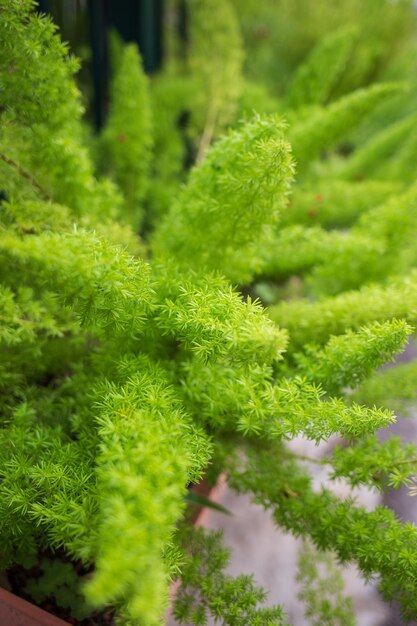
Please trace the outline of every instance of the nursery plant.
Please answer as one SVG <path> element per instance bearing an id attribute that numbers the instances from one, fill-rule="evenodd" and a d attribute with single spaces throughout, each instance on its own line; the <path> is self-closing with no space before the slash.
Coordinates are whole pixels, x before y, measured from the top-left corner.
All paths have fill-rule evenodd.
<path id="1" fill-rule="evenodd" d="M 383 506 L 369 512 L 351 497 L 339 498 L 330 490 L 333 479 L 382 491 L 410 483 L 417 464 L 417 448 L 396 438 L 378 439 L 378 431 L 394 422 L 392 396 L 412 401 L 416 364 L 380 370 L 411 342 L 417 318 L 415 137 L 412 84 L 405 82 L 371 84 L 339 96 L 334 88 L 345 68 L 355 36 L 355 25 L 321 40 L 294 75 L 284 98 L 278 101 L 242 76 L 242 43 L 233 6 L 224 0 L 190 1 L 191 35 L 185 60 L 173 63 L 149 85 L 134 45 L 122 49 L 113 78 L 108 122 L 99 137 L 89 136 L 74 75 L 78 66 L 48 18 L 36 14 L 32 0 L 4 0 L 0 5 L 0 285 L 1 399 L 0 493 L 1 565 L 12 581 L 23 581 L 22 595 L 71 606 L 72 617 L 85 624 L 101 610 L 116 624 L 150 626 L 163 622 L 172 580 L 180 581 L 172 611 L 179 623 L 204 625 L 210 612 L 217 623 L 232 625 L 287 624 L 284 607 L 263 607 L 266 594 L 249 576 L 230 577 L 225 571 L 228 555 L 218 534 L 192 529 L 187 522 L 188 489 L 205 475 L 214 482 L 222 472 L 236 491 L 249 493 L 269 510 L 278 525 L 308 542 L 299 564 L 307 615 L 313 624 L 354 624 L 351 605 L 343 596 L 337 568 L 355 561 L 366 581 L 375 577 L 384 600 L 399 603 L 404 620 L 417 617 L 417 529 Z M 316 487 L 310 468 L 317 460 L 297 455 L 288 443 L 298 435 L 318 443 L 333 438 L 334 446 L 319 462 L 328 468 L 328 484 Z M 383 128 L 380 111 L 390 111 L 392 125 Z M 329 569 L 328 584 L 319 581 L 323 562 Z M 216 48 L 212 58 L 205 52 L 215 36 Z"/>
<path id="2" fill-rule="evenodd" d="M 411 0 L 398 0 L 391 2 L 376 0 L 336 0 L 336 2 L 300 0 L 293 2 L 289 0 L 232 0 L 241 28 L 247 52 L 245 65 L 248 74 L 252 79 L 263 82 L 272 92 L 282 96 L 289 87 L 294 73 L 317 43 L 346 25 L 354 26 L 357 32 L 356 43 L 351 52 L 351 61 L 335 87 L 335 93 L 342 94 L 398 71 L 398 65 L 405 63 L 411 67 L 414 63 L 414 56 L 409 53 L 414 48 L 415 14 Z"/>

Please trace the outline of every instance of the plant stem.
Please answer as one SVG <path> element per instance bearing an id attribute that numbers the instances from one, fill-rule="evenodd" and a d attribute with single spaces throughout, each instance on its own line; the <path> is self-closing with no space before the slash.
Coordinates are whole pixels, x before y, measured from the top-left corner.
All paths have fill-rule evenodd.
<path id="1" fill-rule="evenodd" d="M 332 465 L 331 459 L 327 458 L 321 458 L 317 459 L 306 455 L 294 453 L 289 451 L 285 451 L 284 455 L 285 454 L 299 460 L 321 465 Z M 417 457 L 412 458 L 404 460 L 393 463 L 393 468 L 400 465 L 411 464 L 417 464 Z"/>
<path id="2" fill-rule="evenodd" d="M 212 141 L 214 133 L 216 122 L 217 113 L 215 105 L 210 105 L 205 126 L 201 140 L 199 145 L 198 152 L 196 159 L 196 163 L 200 163 L 202 160 L 206 151 L 209 147 Z"/>
<path id="3" fill-rule="evenodd" d="M 31 173 L 26 170 L 20 165 L 3 153 L 0 152 L 0 159 L 8 165 L 15 169 L 21 176 L 28 180 L 32 187 L 36 189 L 40 194 L 44 200 L 49 201 L 53 199 L 50 196 L 46 191 L 36 180 Z"/>

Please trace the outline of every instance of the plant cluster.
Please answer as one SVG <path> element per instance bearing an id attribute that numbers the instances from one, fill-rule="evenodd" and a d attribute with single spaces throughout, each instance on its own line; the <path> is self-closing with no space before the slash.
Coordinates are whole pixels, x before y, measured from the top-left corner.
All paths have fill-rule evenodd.
<path id="1" fill-rule="evenodd" d="M 352 624 L 352 613 L 333 568 L 354 561 L 366 579 L 377 577 L 383 598 L 399 603 L 405 620 L 417 616 L 417 529 L 381 506 L 369 513 L 351 498 L 340 499 L 326 486 L 314 487 L 308 460 L 293 453 L 286 443 L 299 435 L 319 443 L 337 435 L 339 442 L 321 462 L 329 468 L 329 477 L 379 490 L 408 484 L 417 464 L 417 447 L 392 438 L 380 442 L 376 432 L 394 421 L 392 396 L 410 402 L 414 397 L 415 363 L 381 371 L 380 366 L 393 360 L 412 338 L 417 319 L 417 261 L 414 242 L 417 229 L 415 94 L 405 67 L 400 82 L 371 82 L 372 69 L 386 54 L 375 55 L 381 41 L 399 44 L 384 28 L 368 41 L 364 5 L 411 27 L 409 2 L 340 2 L 352 10 L 351 25 L 322 37 L 288 82 L 286 93 L 278 99 L 242 74 L 242 40 L 232 2 L 224 0 L 189 0 L 191 34 L 186 52 L 177 58 L 175 36 L 168 67 L 151 82 L 144 76 L 138 51 L 132 44 L 118 52 L 108 121 L 99 137 L 88 137 L 82 118 L 83 108 L 74 77 L 77 66 L 49 19 L 34 12 L 33 0 L 5 0 L 0 7 L 0 349 L 0 477 L 1 567 L 30 566 L 46 552 L 64 553 L 88 573 L 79 584 L 90 610 L 112 606 L 118 624 L 152 626 L 164 619 L 170 581 L 181 581 L 174 612 L 179 622 L 206 625 L 209 613 L 221 624 L 286 625 L 282 607 L 262 608 L 265 595 L 248 576 L 230 577 L 223 571 L 228 559 L 218 536 L 190 530 L 185 522 L 187 488 L 208 471 L 212 479 L 226 471 L 231 486 L 263 503 L 281 527 L 310 541 L 299 565 L 310 623 Z M 45 575 L 29 587 L 35 599 L 50 593 L 62 598 L 62 587 L 72 584 L 73 570 L 48 563 L 42 565 Z M 307 3 L 265 3 L 264 8 L 289 16 Z M 320 562 L 329 567 L 333 586 L 318 581 Z M 77 613 L 87 611 L 77 588 L 74 592 Z M 366 73 L 356 74 L 365 54 L 370 60 Z M 250 0 L 243 3 L 242 20 L 254 9 Z M 331 599 L 317 601 L 324 584 Z"/>

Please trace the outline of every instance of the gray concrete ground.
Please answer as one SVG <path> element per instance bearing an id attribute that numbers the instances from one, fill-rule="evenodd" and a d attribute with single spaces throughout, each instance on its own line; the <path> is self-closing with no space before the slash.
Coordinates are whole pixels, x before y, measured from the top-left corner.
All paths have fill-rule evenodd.
<path id="1" fill-rule="evenodd" d="M 212 529 L 223 529 L 225 542 L 233 552 L 229 568 L 230 574 L 249 573 L 254 574 L 255 580 L 269 591 L 268 604 L 280 604 L 285 608 L 289 623 L 295 626 L 305 626 L 308 621 L 304 618 L 303 607 L 297 597 L 298 587 L 296 580 L 297 562 L 301 541 L 278 529 L 273 522 L 270 515 L 259 506 L 252 503 L 249 497 L 237 495 L 225 487 L 220 494 L 219 501 L 233 513 L 232 518 L 212 511 L 208 513 L 204 525 Z M 388 607 L 381 601 L 373 583 L 365 584 L 354 567 L 350 567 L 345 571 L 346 593 L 352 597 L 358 619 L 357 626 L 386 626 L 390 613 Z M 331 442 L 319 447 L 300 439 L 291 443 L 294 451 L 311 456 L 320 456 Z M 380 496 L 365 489 L 358 489 L 354 491 L 359 502 L 370 510 L 382 501 Z M 326 480 L 325 469 L 313 464 L 312 468 L 317 486 Z M 339 481 L 331 487 L 342 497 L 350 491 L 343 482 Z"/>
<path id="2" fill-rule="evenodd" d="M 281 604 L 285 609 L 291 626 L 307 626 L 308 622 L 304 616 L 303 607 L 297 596 L 299 588 L 296 580 L 297 562 L 301 541 L 282 531 L 275 526 L 269 513 L 264 511 L 262 507 L 251 502 L 250 497 L 237 495 L 225 485 L 221 485 L 217 492 L 217 500 L 233 513 L 230 517 L 206 508 L 200 522 L 206 527 L 214 530 L 223 529 L 226 545 L 231 549 L 232 555 L 228 570 L 233 576 L 242 573 L 253 574 L 256 581 L 269 591 L 267 604 Z M 378 595 L 375 582 L 365 583 L 354 566 L 345 569 L 346 593 L 353 599 L 358 626 L 404 626 L 397 608 L 387 606 Z M 360 504 L 371 510 L 379 504 L 385 504 L 393 509 L 401 519 L 417 523 L 417 497 L 410 497 L 406 489 L 382 495 L 361 487 L 353 492 Z M 400 419 L 385 435 L 392 434 L 399 435 L 409 441 L 417 441 L 417 410 L 415 417 Z M 317 447 L 312 443 L 299 438 L 290 444 L 294 452 L 318 458 L 325 453 L 335 442 L 331 441 Z M 325 467 L 319 465 L 309 464 L 317 487 L 324 483 L 328 486 Z M 353 491 L 342 481 L 330 483 L 331 489 L 341 497 L 346 496 Z M 174 622 L 168 619 L 167 626 L 173 626 Z M 410 626 L 417 626 L 417 622 L 413 622 Z"/>

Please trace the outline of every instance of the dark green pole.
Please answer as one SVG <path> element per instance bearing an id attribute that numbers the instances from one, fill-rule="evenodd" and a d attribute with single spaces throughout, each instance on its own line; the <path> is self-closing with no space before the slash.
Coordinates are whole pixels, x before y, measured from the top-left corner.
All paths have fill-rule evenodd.
<path id="1" fill-rule="evenodd" d="M 145 72 L 151 73 L 157 70 L 161 64 L 162 56 L 162 35 L 163 13 L 163 0 L 109 0 L 109 26 L 114 27 L 118 32 L 124 41 L 137 43 L 143 59 Z"/>
<path id="2" fill-rule="evenodd" d="M 51 1 L 49 0 L 38 0 L 37 4 L 38 4 L 39 11 L 40 13 L 44 13 L 46 14 L 51 13 Z"/>
<path id="3" fill-rule="evenodd" d="M 93 101 L 94 119 L 96 128 L 100 129 L 104 122 L 107 97 L 108 81 L 108 53 L 106 19 L 106 3 L 101 0 L 87 0 L 90 28 L 90 35 L 91 51 L 92 55 L 91 62 L 93 81 Z"/>
<path id="4" fill-rule="evenodd" d="M 125 42 L 134 42 L 138 45 L 143 59 L 145 72 L 151 73 L 157 70 L 161 65 L 163 53 L 163 20 L 164 0 L 87 0 L 87 16 L 88 28 L 83 35 L 89 42 L 91 49 L 91 71 L 93 87 L 92 106 L 95 128 L 100 129 L 104 122 L 107 109 L 109 69 L 108 46 L 108 30 L 114 27 Z M 62 31 L 65 31 L 65 24 L 60 23 L 65 20 L 65 3 L 76 0 L 38 0 L 37 4 L 41 12 L 52 14 Z M 78 28 L 76 24 L 68 29 L 67 35 L 70 45 L 79 37 Z M 77 3 L 75 9 L 80 13 L 85 14 L 85 3 Z"/>
<path id="5" fill-rule="evenodd" d="M 138 43 L 141 50 L 144 61 L 144 67 L 146 72 L 154 72 L 159 66 L 161 61 L 162 51 L 162 18 L 162 0 L 142 0 L 139 18 L 139 38 Z"/>

